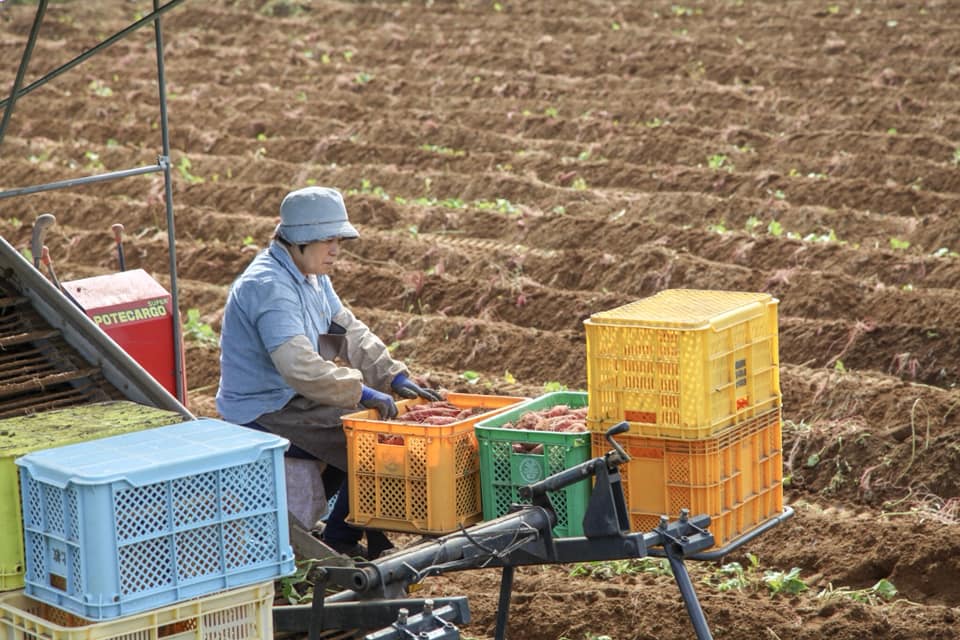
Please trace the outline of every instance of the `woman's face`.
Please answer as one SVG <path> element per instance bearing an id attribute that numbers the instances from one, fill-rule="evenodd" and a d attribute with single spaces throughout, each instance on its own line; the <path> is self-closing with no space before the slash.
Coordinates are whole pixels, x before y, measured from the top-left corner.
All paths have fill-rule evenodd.
<path id="1" fill-rule="evenodd" d="M 314 274 L 319 275 L 325 275 L 330 273 L 339 254 L 340 238 L 333 238 L 325 240 L 313 242 L 304 246 L 302 253 L 298 246 L 291 247 L 290 252 L 296 266 L 306 275 Z"/>

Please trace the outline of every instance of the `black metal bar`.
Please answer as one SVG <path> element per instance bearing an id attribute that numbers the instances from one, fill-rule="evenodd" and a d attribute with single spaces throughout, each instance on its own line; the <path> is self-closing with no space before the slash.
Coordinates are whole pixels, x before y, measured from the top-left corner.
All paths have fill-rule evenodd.
<path id="1" fill-rule="evenodd" d="M 400 609 L 407 609 L 411 616 L 420 613 L 424 607 L 425 599 L 405 598 L 387 600 L 339 601 L 332 602 L 333 597 L 327 597 L 323 604 L 324 612 L 321 630 L 340 629 L 344 630 L 359 629 L 376 630 L 390 625 L 396 620 Z M 313 607 L 310 603 L 305 605 L 274 606 L 272 612 L 275 633 L 307 633 L 312 624 Z M 444 618 L 457 624 L 470 622 L 467 596 L 455 596 L 450 597 L 433 598 L 434 612 L 449 605 L 454 613 Z M 348 592 L 348 598 L 356 595 Z"/>
<path id="2" fill-rule="evenodd" d="M 556 562 L 550 531 L 556 523 L 556 513 L 531 506 L 523 510 L 480 523 L 469 528 L 389 555 L 383 558 L 349 567 L 324 567 L 330 574 L 332 583 L 361 594 L 364 599 L 402 597 L 407 585 L 417 582 L 428 576 L 458 570 L 487 567 L 493 568 L 511 564 L 548 564 Z"/>
<path id="3" fill-rule="evenodd" d="M 148 165 L 132 169 L 114 171 L 102 174 L 69 179 L 45 184 L 0 191 L 0 199 L 70 187 L 145 174 L 158 172 L 164 170 L 163 164 L 159 163 L 155 165 Z"/>
<path id="4" fill-rule="evenodd" d="M 331 583 L 356 592 L 360 598 L 402 597 L 406 586 L 429 576 L 464 570 L 609 560 L 645 557 L 651 547 L 682 538 L 682 545 L 675 543 L 685 553 L 694 553 L 712 546 L 714 542 L 712 535 L 699 533 L 709 524 L 709 516 L 702 515 L 669 524 L 666 528 L 646 533 L 634 533 L 596 538 L 577 537 L 553 539 L 549 532 L 555 524 L 554 513 L 532 506 L 471 527 L 464 532 L 451 534 L 406 550 L 399 551 L 384 558 L 350 567 L 325 567 L 331 576 Z"/>
<path id="5" fill-rule="evenodd" d="M 324 628 L 324 624 L 325 596 L 329 582 L 329 574 L 321 569 L 315 576 L 313 588 L 313 598 L 310 608 L 310 614 L 307 627 L 308 636 L 308 640 L 320 640 L 321 634 Z"/>
<path id="6" fill-rule="evenodd" d="M 364 640 L 461 640 L 459 629 L 449 620 L 460 612 L 450 605 L 436 608 L 432 600 L 425 600 L 423 613 L 411 615 L 406 609 L 401 611 L 396 621 L 388 627 L 364 636 Z"/>
<path id="7" fill-rule="evenodd" d="M 769 519 L 757 527 L 737 538 L 721 548 L 704 552 L 691 554 L 686 556 L 686 560 L 705 561 L 714 561 L 719 560 L 743 545 L 790 518 L 794 515 L 794 509 L 789 506 L 785 506 L 781 514 Z M 661 548 L 655 548 L 648 551 L 649 555 L 657 557 L 667 556 Z"/>
<path id="8" fill-rule="evenodd" d="M 183 371 L 182 333 L 180 321 L 175 239 L 175 226 L 173 210 L 172 178 L 170 165 L 167 161 L 164 166 L 165 198 L 167 225 L 170 283 L 174 320 L 172 324 L 175 376 L 176 396 L 179 401 L 186 402 L 186 392 Z M 155 20 L 154 24 L 156 47 L 160 115 L 161 123 L 162 151 L 163 157 L 169 160 L 170 154 L 167 102 L 163 53 L 164 49 L 161 20 L 159 16 L 159 0 L 153 0 Z"/>
<path id="9" fill-rule="evenodd" d="M 612 437 L 629 430 L 629 422 L 620 422 L 609 429 L 606 434 L 607 439 L 614 446 L 615 451 L 603 456 L 590 459 L 531 484 L 519 487 L 518 494 L 522 499 L 532 500 L 539 496 L 567 487 L 577 482 L 597 475 L 597 470 L 601 467 L 614 468 L 628 461 L 629 457 Z"/>
<path id="10" fill-rule="evenodd" d="M 137 29 L 141 28 L 179 4 L 185 0 L 171 0 L 165 5 L 157 9 L 156 2 L 154 11 L 120 31 L 99 43 L 92 48 L 35 81 L 26 87 L 19 90 L 8 99 L 0 101 L 0 106 L 6 105 L 8 101 L 17 99 L 36 89 L 65 72 L 73 68 L 101 50 L 111 45 Z M 46 6 L 47 0 L 41 0 L 41 5 Z"/>
<path id="11" fill-rule="evenodd" d="M 502 570 L 496 622 L 495 640 L 505 640 L 506 636 L 506 631 L 509 615 L 509 609 L 515 570 L 514 566 L 503 566 Z"/>
<path id="12" fill-rule="evenodd" d="M 677 552 L 672 543 L 668 542 L 663 546 L 676 582 L 678 586 L 688 614 L 695 631 L 698 640 L 712 640 L 712 636 L 703 611 L 683 561 L 683 556 Z"/>
<path id="13" fill-rule="evenodd" d="M 47 5 L 47 0 L 40 0 L 31 29 L 11 91 L 9 98 L 0 104 L 6 106 L 0 126 L 0 146 L 2 146 L 3 138 L 14 108 L 28 66 Z"/>
<path id="14" fill-rule="evenodd" d="M 629 517 L 627 512 L 625 498 L 622 491 L 621 478 L 618 468 L 614 468 L 612 473 L 606 465 L 601 465 L 596 468 L 595 475 L 596 479 L 587 508 L 582 519 L 583 532 L 585 536 L 590 537 L 612 536 L 628 532 L 630 528 Z"/>
<path id="15" fill-rule="evenodd" d="M 116 223 L 111 226 L 111 229 L 114 234 L 118 258 L 118 266 L 120 271 L 122 272 L 126 270 L 125 261 L 125 257 L 123 245 L 123 236 L 124 226 L 120 223 Z"/>
<path id="16" fill-rule="evenodd" d="M 581 481 L 586 480 L 593 476 L 597 468 L 605 465 L 604 458 L 593 458 L 584 462 L 566 469 L 532 484 L 518 487 L 518 494 L 522 499 L 531 500 L 548 492 L 553 492 Z"/>

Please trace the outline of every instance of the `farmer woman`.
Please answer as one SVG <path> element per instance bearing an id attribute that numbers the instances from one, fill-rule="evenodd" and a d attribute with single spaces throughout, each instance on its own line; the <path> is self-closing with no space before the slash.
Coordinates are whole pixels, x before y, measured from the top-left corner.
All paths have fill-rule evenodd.
<path id="1" fill-rule="evenodd" d="M 363 531 L 344 522 L 348 511 L 346 443 L 340 417 L 361 407 L 375 408 L 384 419 L 395 417 L 398 411 L 390 392 L 409 398 L 440 399 L 436 393 L 411 382 L 404 364 L 391 358 L 384 343 L 344 306 L 333 288 L 329 275 L 337 258 L 342 240 L 358 238 L 358 233 L 349 222 L 341 194 L 333 188 L 308 187 L 287 193 L 280 207 L 281 221 L 268 248 L 259 254 L 232 285 L 225 308 L 221 336 L 220 380 L 215 405 L 225 420 L 282 435 L 292 443 L 286 459 L 290 513 L 308 531 L 326 510 L 326 497 L 340 491 L 320 539 L 344 555 L 374 558 L 393 546 L 381 531 L 367 531 L 367 549 L 360 544 Z M 324 494 L 318 491 L 321 477 Z"/>

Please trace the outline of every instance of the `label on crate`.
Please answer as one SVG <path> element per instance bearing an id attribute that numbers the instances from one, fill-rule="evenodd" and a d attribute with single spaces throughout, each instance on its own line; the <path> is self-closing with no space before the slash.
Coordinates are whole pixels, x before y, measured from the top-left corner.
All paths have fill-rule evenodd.
<path id="1" fill-rule="evenodd" d="M 67 548 L 65 542 L 52 538 L 48 538 L 49 542 L 49 568 L 51 573 L 57 573 L 62 575 L 66 575 L 67 569 Z"/>
<path id="2" fill-rule="evenodd" d="M 517 468 L 521 479 L 527 484 L 537 482 L 542 479 L 542 465 L 536 460 L 525 456 L 520 462 Z"/>

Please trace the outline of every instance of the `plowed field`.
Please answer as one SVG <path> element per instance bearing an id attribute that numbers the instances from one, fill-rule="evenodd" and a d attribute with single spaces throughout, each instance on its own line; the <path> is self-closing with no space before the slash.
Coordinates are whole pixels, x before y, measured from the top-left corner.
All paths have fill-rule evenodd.
<path id="1" fill-rule="evenodd" d="M 181 312 L 194 308 L 216 332 L 229 284 L 271 236 L 283 194 L 306 183 L 339 187 L 362 238 L 347 245 L 333 280 L 342 298 L 430 385 L 468 392 L 539 395 L 547 384 L 586 389 L 584 318 L 671 287 L 768 292 L 779 298 L 785 497 L 797 515 L 724 559 L 748 570 L 743 589 L 717 590 L 720 564 L 690 563 L 696 587 L 715 638 L 734 639 L 960 638 L 960 536 L 957 529 L 960 441 L 960 6 L 951 0 L 851 2 L 718 0 L 714 2 L 487 1 L 311 2 L 219 0 L 186 2 L 164 17 L 176 247 Z M 161 150 L 153 30 L 147 27 L 31 93 L 18 102 L 0 150 L 0 188 L 11 188 L 151 164 Z M 163 181 L 154 174 L 0 200 L 0 233 L 17 247 L 27 247 L 35 216 L 52 211 L 58 220 L 47 241 L 62 280 L 107 273 L 117 269 L 110 224 L 125 224 L 127 268 L 143 268 L 170 285 Z M 688 639 L 693 633 L 672 578 L 648 573 L 571 578 L 569 566 L 517 570 L 509 637 L 524 640 Z M 25 84 L 150 11 L 150 2 L 51 2 Z M 426 593 L 469 596 L 473 618 L 464 637 L 492 638 L 499 573 L 474 570 L 427 580 Z M 6 97 L 33 19 L 34 3 L 0 2 L 0 84 Z M 194 340 L 186 347 L 191 409 L 213 416 L 219 351 Z M 796 595 L 771 594 L 762 573 L 794 569 L 808 589 Z M 873 588 L 883 579 L 898 590 L 889 600 Z"/>

